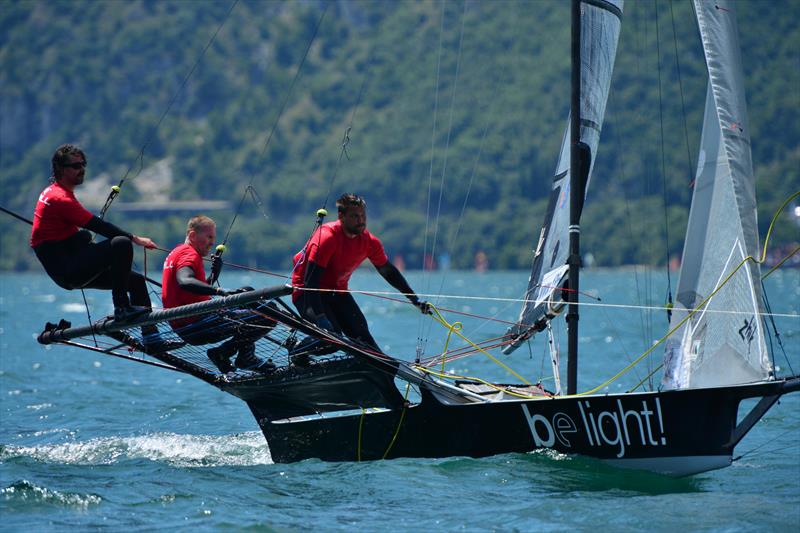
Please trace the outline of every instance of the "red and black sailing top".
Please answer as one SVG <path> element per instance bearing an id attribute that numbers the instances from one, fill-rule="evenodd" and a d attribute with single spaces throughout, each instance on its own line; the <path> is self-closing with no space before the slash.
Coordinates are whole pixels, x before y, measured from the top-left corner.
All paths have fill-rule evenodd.
<path id="1" fill-rule="evenodd" d="M 202 258 L 195 248 L 188 244 L 181 244 L 171 251 L 164 262 L 162 276 L 162 304 L 165 309 L 176 307 L 209 300 L 211 296 L 192 293 L 181 288 L 177 280 L 177 271 L 183 267 L 189 267 L 193 270 L 195 279 L 206 283 L 205 271 Z M 177 328 L 195 322 L 199 317 L 191 317 L 169 321 L 173 328 Z"/>
<path id="2" fill-rule="evenodd" d="M 34 247 L 44 242 L 53 241 L 62 241 L 76 234 L 80 227 L 84 227 L 92 217 L 92 213 L 85 209 L 76 198 L 73 192 L 68 190 L 56 181 L 42 191 L 35 207 L 33 225 L 29 246 Z"/>
<path id="3" fill-rule="evenodd" d="M 341 222 L 337 220 L 323 225 L 314 232 L 305 247 L 306 256 L 303 260 L 303 251 L 299 252 L 293 257 L 293 262 L 296 266 L 292 276 L 292 284 L 296 287 L 304 287 L 306 264 L 310 261 L 325 269 L 320 281 L 320 288 L 324 289 L 347 290 L 349 280 L 353 272 L 367 257 L 375 267 L 380 267 L 387 263 L 388 259 L 381 241 L 366 230 L 352 238 L 348 237 L 341 226 Z M 293 300 L 297 300 L 301 291 L 294 290 Z"/>

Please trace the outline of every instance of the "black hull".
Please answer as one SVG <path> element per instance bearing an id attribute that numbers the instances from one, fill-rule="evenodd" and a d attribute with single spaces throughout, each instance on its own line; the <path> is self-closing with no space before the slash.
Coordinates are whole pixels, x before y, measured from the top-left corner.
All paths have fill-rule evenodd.
<path id="1" fill-rule="evenodd" d="M 800 379 L 719 388 L 593 396 L 445 405 L 428 393 L 419 404 L 402 409 L 373 411 L 345 415 L 273 421 L 262 415 L 258 400 L 248 402 L 268 442 L 273 460 L 280 463 L 316 458 L 327 461 L 351 461 L 406 457 L 437 458 L 455 456 L 480 457 L 513 452 L 528 452 L 541 448 L 598 458 L 619 466 L 653 471 L 676 476 L 688 475 L 727 466 L 731 463 L 735 445 L 782 394 L 800 388 Z M 737 425 L 740 401 L 747 398 L 761 399 Z"/>
<path id="2" fill-rule="evenodd" d="M 341 337 L 322 331 L 290 313 L 264 303 L 287 289 L 281 286 L 151 313 L 135 323 L 116 324 L 110 319 L 74 329 L 64 321 L 56 326 L 49 324 L 38 338 L 43 344 L 63 343 L 187 373 L 247 402 L 266 438 L 274 461 L 281 463 L 317 458 L 328 461 L 351 461 L 406 457 L 486 456 L 543 449 L 598 458 L 622 466 L 684 476 L 726 466 L 731 463 L 734 447 L 782 394 L 800 390 L 800 377 L 744 385 L 690 390 L 603 395 L 515 399 L 498 391 L 526 390 L 523 385 L 502 385 L 481 390 L 479 382 L 447 383 L 433 379 L 418 368 L 384 355 L 371 353 Z M 265 339 L 263 356 L 274 357 L 279 365 L 266 375 L 246 369 L 226 374 L 216 371 L 203 348 L 179 347 L 177 351 L 152 353 L 159 363 L 129 356 L 132 350 L 145 350 L 136 330 L 142 326 L 234 306 L 257 304 L 260 313 L 276 322 Z M 287 351 L 297 343 L 297 335 L 316 337 L 336 346 L 337 351 L 302 365 L 292 363 Z M 396 379 L 420 388 L 421 403 L 405 406 Z M 97 346 L 72 340 L 97 334 L 110 338 L 114 343 Z M 743 416 L 739 416 L 740 401 L 750 398 L 761 399 Z M 526 391 L 526 395 L 545 394 L 541 389 Z"/>

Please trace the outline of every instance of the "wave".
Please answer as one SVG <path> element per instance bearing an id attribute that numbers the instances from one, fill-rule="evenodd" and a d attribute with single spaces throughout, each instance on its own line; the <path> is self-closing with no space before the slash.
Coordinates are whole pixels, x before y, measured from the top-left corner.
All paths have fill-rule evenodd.
<path id="1" fill-rule="evenodd" d="M 116 464 L 128 460 L 148 460 L 181 467 L 249 466 L 273 463 L 269 450 L 260 432 L 250 432 L 241 434 L 224 436 L 194 435 L 183 435 L 171 433 L 158 433 L 129 437 L 109 437 L 97 438 L 82 442 L 70 442 L 27 447 L 10 445 L 0 446 L 0 462 L 19 458 L 31 458 L 41 462 L 64 464 L 91 465 L 105 465 Z"/>
<path id="2" fill-rule="evenodd" d="M 83 494 L 58 491 L 38 486 L 26 480 L 20 480 L 0 490 L 0 498 L 6 502 L 14 504 L 11 508 L 16 508 L 20 506 L 42 504 L 85 509 L 91 505 L 101 504 L 102 498 L 94 494 Z"/>

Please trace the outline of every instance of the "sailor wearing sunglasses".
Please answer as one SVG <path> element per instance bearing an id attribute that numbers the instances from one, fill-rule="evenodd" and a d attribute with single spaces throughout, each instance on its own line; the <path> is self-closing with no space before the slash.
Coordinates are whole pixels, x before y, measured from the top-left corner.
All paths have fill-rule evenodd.
<path id="1" fill-rule="evenodd" d="M 114 319 L 118 321 L 128 321 L 150 311 L 151 304 L 143 275 L 131 271 L 134 244 L 147 248 L 155 248 L 156 244 L 151 239 L 131 234 L 95 216 L 83 207 L 74 195 L 74 189 L 83 183 L 87 164 L 84 152 L 75 145 L 65 144 L 57 148 L 52 158 L 52 182 L 40 195 L 36 204 L 30 244 L 48 275 L 60 286 L 66 289 L 88 288 L 111 290 L 114 307 Z M 100 243 L 92 242 L 91 234 L 86 229 L 108 238 Z"/>

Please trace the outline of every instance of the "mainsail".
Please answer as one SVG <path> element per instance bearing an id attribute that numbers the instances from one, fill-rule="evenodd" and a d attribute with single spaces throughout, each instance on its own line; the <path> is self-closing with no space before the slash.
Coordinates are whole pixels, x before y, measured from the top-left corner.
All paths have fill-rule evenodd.
<path id="1" fill-rule="evenodd" d="M 666 344 L 664 374 L 661 386 L 668 388 L 692 388 L 717 386 L 761 380 L 771 376 L 772 368 L 766 347 L 761 317 L 763 313 L 759 264 L 744 259 L 759 256 L 755 195 L 755 180 L 752 167 L 749 131 L 744 92 L 744 83 L 734 6 L 729 1 L 694 1 L 709 74 L 709 80 L 699 158 L 678 286 L 677 299 L 670 326 L 671 331 L 694 309 L 700 308 L 676 330 Z M 717 290 L 706 306 L 700 306 L 713 292 Z"/>
<path id="2" fill-rule="evenodd" d="M 561 300 L 559 293 L 568 272 L 567 267 L 570 194 L 570 120 L 568 119 L 554 178 L 548 206 L 535 250 L 531 274 L 525 296 L 525 301 L 517 324 L 511 327 L 507 333 L 516 340 L 504 349 L 504 353 L 510 353 L 535 332 L 544 328 L 549 319 L 554 317 Z M 584 198 L 589 182 L 601 131 L 616 54 L 624 0 L 594 0 L 581 2 L 581 124 L 580 139 L 589 149 L 589 168 L 584 190 L 576 192 Z"/>

